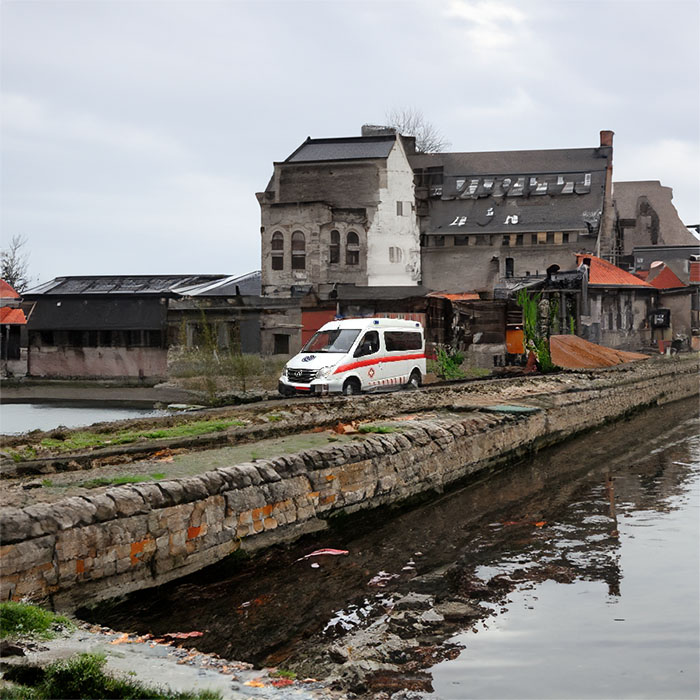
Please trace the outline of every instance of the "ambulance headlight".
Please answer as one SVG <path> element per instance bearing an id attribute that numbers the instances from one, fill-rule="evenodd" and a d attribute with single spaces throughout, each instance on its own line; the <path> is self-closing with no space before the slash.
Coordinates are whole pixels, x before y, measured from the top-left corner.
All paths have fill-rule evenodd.
<path id="1" fill-rule="evenodd" d="M 333 366 L 328 366 L 330 367 L 325 367 L 320 369 L 317 373 L 317 378 L 327 378 L 331 374 L 333 370 Z"/>

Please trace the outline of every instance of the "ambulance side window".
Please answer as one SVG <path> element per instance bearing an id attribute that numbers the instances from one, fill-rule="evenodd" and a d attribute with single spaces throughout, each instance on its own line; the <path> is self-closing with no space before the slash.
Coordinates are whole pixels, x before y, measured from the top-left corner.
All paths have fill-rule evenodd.
<path id="1" fill-rule="evenodd" d="M 368 331 L 361 340 L 354 354 L 354 357 L 362 357 L 376 353 L 379 349 L 379 335 L 378 331 Z"/>

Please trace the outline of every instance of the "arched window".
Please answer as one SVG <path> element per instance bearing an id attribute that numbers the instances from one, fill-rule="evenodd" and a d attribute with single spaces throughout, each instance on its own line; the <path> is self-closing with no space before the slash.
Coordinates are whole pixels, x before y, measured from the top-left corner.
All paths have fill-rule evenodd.
<path id="1" fill-rule="evenodd" d="M 273 233 L 271 241 L 271 254 L 272 270 L 284 270 L 284 235 L 279 230 Z"/>
<path id="2" fill-rule="evenodd" d="M 305 243 L 305 237 L 302 231 L 294 231 L 292 234 L 291 244 L 292 250 L 292 270 L 304 270 L 306 266 Z"/>
<path id="3" fill-rule="evenodd" d="M 359 265 L 360 256 L 359 245 L 359 237 L 357 233 L 351 231 L 347 233 L 346 242 L 346 265 Z"/>
<path id="4" fill-rule="evenodd" d="M 336 263 L 340 263 L 340 233 L 336 230 L 332 230 L 330 233 L 329 261 L 331 264 Z"/>

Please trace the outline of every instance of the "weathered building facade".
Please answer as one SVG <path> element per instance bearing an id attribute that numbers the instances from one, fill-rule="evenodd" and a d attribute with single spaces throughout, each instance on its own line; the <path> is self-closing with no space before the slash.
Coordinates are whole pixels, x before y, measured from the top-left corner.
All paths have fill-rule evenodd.
<path id="1" fill-rule="evenodd" d="M 612 132 L 602 131 L 599 148 L 481 153 L 453 153 L 419 154 L 410 158 L 416 177 L 417 213 L 420 220 L 423 284 L 433 290 L 491 292 L 501 279 L 541 275 L 552 265 L 569 268 L 574 253 L 598 251 L 611 248 L 614 222 L 611 195 L 612 160 Z"/>
<path id="2" fill-rule="evenodd" d="M 257 195 L 261 209 L 262 291 L 265 296 L 293 296 L 314 291 L 326 295 L 336 283 L 350 283 L 360 286 L 417 285 L 420 278 L 420 258 L 418 226 L 414 211 L 413 171 L 407 157 L 413 148 L 413 140 L 404 138 L 389 130 L 377 135 L 364 135 L 356 138 L 308 139 L 284 161 L 274 164 L 274 174 L 266 190 Z"/>
<path id="3" fill-rule="evenodd" d="M 693 246 L 698 247 L 699 241 L 682 222 L 672 201 L 673 194 L 672 188 L 663 186 L 659 181 L 634 181 L 630 182 L 613 182 L 613 192 L 618 226 L 619 244 L 622 263 L 626 262 L 632 267 L 639 269 L 632 258 L 634 249 L 661 246 L 676 247 Z"/>

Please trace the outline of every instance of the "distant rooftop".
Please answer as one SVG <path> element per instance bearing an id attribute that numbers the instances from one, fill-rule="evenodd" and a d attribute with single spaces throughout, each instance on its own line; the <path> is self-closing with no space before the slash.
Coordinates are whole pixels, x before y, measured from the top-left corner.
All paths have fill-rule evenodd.
<path id="1" fill-rule="evenodd" d="M 175 293 L 177 288 L 197 285 L 225 278 L 225 275 L 139 275 L 135 276 L 74 276 L 58 277 L 48 282 L 26 291 L 23 296 L 28 297 L 43 295 L 159 295 Z"/>
<path id="2" fill-rule="evenodd" d="M 4 280 L 0 279 L 0 299 L 18 299 L 20 296 L 12 286 Z"/>
<path id="3" fill-rule="evenodd" d="M 586 254 L 577 254 L 577 264 L 581 265 L 585 259 L 590 260 L 588 284 L 592 286 L 617 287 L 636 287 L 654 289 L 652 285 L 604 260 L 595 256 Z"/>
<path id="4" fill-rule="evenodd" d="M 290 163 L 327 161 L 344 160 L 371 159 L 387 158 L 396 140 L 396 135 L 388 135 L 338 138 L 316 139 L 309 138 L 283 162 Z"/>

